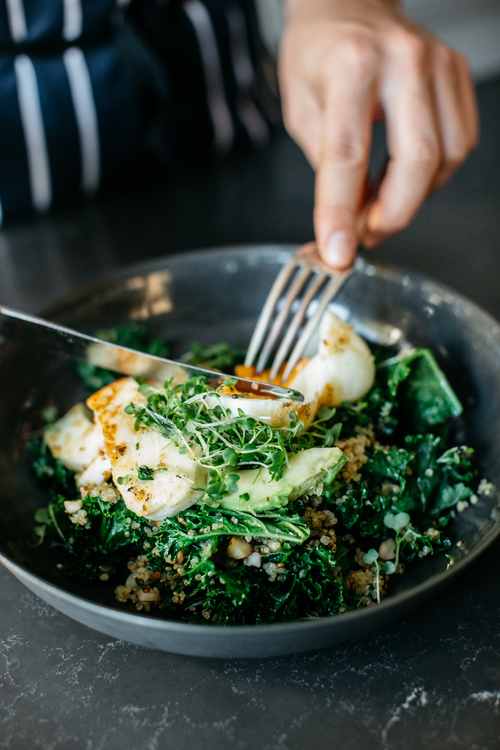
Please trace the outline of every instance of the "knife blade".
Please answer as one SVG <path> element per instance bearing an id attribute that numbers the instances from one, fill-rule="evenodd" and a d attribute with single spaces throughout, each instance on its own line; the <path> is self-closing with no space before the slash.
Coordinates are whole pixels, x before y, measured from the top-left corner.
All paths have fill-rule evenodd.
<path id="1" fill-rule="evenodd" d="M 252 394 L 258 396 L 285 399 L 303 403 L 304 397 L 300 392 L 290 388 L 256 381 L 246 378 L 240 378 L 173 360 L 141 352 L 98 339 L 35 316 L 0 305 L 0 343 L 13 341 L 18 344 L 39 348 L 52 356 L 86 362 L 125 375 L 163 382 L 172 378 L 172 385 L 180 384 L 195 376 L 204 376 L 212 387 L 217 387 L 229 379 L 238 392 Z"/>

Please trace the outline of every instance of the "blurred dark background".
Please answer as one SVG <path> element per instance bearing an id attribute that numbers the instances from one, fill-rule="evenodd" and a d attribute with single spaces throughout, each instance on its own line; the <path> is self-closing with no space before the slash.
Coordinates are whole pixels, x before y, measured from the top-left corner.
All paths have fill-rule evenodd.
<path id="1" fill-rule="evenodd" d="M 284 132 L 263 149 L 246 152 L 220 163 L 158 181 L 122 184 L 92 201 L 56 211 L 44 217 L 29 218 L 0 230 L 0 301 L 35 312 L 74 287 L 116 267 L 193 248 L 232 244 L 282 242 L 300 243 L 312 239 L 313 172 L 298 148 Z M 500 270 L 500 78 L 493 78 L 477 85 L 483 132 L 479 148 L 445 188 L 428 200 L 411 227 L 378 250 L 375 257 L 428 274 L 466 294 L 500 319 L 500 297 L 498 290 Z M 384 136 L 379 128 L 374 137 L 374 158 L 379 160 Z"/>

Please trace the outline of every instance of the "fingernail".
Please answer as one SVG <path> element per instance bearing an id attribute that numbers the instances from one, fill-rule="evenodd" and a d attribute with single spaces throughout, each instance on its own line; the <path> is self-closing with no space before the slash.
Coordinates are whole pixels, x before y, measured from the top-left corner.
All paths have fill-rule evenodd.
<path id="1" fill-rule="evenodd" d="M 348 267 L 353 261 L 356 251 L 356 241 L 352 232 L 344 231 L 339 231 L 334 233 L 328 242 L 326 249 L 326 258 L 328 263 L 335 267 L 342 268 Z"/>

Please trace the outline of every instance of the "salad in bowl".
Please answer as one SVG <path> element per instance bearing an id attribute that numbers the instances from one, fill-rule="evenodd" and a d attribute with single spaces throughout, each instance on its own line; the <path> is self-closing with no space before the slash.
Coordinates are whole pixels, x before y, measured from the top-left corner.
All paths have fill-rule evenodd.
<path id="1" fill-rule="evenodd" d="M 474 469 L 472 448 L 454 443 L 454 425 L 463 408 L 429 348 L 415 348 L 396 352 L 369 344 L 346 323 L 327 311 L 321 322 L 316 350 L 299 363 L 286 384 L 304 394 L 304 403 L 239 393 L 231 376 L 256 377 L 240 363 L 243 352 L 223 344 L 193 348 L 185 357 L 193 364 L 224 371 L 229 378 L 216 390 L 203 378 L 146 382 L 141 376 L 116 379 L 111 367 L 82 366 L 81 373 L 89 389 L 87 401 L 77 403 L 59 420 L 49 409 L 47 429 L 30 443 L 34 472 L 51 497 L 46 507 L 37 510 L 35 523 L 40 545 L 57 546 L 59 569 L 66 575 L 98 584 L 113 581 L 116 600 L 124 607 L 146 612 L 154 610 L 188 622 L 221 625 L 250 625 L 312 619 L 377 605 L 387 596 L 406 567 L 438 553 L 448 554 L 448 565 L 453 565 L 449 528 L 454 516 L 478 501 L 478 494 L 491 491 Z M 101 332 L 101 336 L 133 348 L 166 353 L 161 343 L 149 339 L 146 328 L 132 324 Z"/>

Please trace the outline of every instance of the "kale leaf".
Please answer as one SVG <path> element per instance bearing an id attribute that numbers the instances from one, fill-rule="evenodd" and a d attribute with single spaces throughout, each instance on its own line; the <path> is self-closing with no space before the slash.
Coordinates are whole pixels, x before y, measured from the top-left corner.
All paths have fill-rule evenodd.
<path id="1" fill-rule="evenodd" d="M 428 349 L 418 348 L 407 354 L 402 354 L 381 364 L 378 368 L 387 368 L 387 383 L 390 393 L 394 398 L 399 394 L 402 401 L 402 407 L 410 413 L 416 431 L 427 429 L 435 425 L 441 424 L 451 417 L 458 416 L 462 413 L 462 406 L 444 374 L 439 367 L 433 355 Z"/>
<path id="2" fill-rule="evenodd" d="M 221 509 L 213 510 L 203 506 L 190 508 L 174 517 L 165 518 L 154 534 L 157 549 L 165 558 L 176 555 L 180 550 L 195 544 L 204 544 L 206 540 L 215 539 L 221 536 L 245 536 L 275 539 L 300 544 L 309 537 L 309 529 L 299 516 L 286 513 L 270 513 L 265 516 L 258 516 L 242 511 L 228 511 Z"/>

